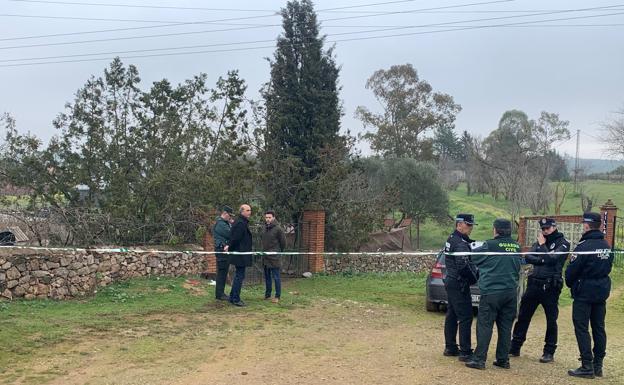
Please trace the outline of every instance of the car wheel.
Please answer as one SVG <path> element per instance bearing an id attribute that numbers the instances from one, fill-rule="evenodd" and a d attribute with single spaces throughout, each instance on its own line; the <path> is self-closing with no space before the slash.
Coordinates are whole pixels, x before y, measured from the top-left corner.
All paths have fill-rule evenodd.
<path id="1" fill-rule="evenodd" d="M 430 312 L 438 312 L 440 307 L 439 303 L 429 302 L 431 301 L 426 301 L 426 310 Z"/>

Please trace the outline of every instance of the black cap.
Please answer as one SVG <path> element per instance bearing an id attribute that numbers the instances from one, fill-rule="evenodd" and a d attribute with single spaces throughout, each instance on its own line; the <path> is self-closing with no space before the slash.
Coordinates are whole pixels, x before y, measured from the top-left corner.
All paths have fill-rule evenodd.
<path id="1" fill-rule="evenodd" d="M 601 218 L 600 214 L 593 212 L 587 212 L 583 214 L 583 222 L 586 223 L 601 223 Z"/>
<path id="2" fill-rule="evenodd" d="M 493 224 L 493 227 L 498 230 L 511 230 L 511 222 L 508 220 L 503 218 L 499 218 L 495 220 Z"/>
<path id="3" fill-rule="evenodd" d="M 556 220 L 553 218 L 543 217 L 545 218 L 541 218 L 538 222 L 540 226 L 540 228 L 547 228 L 553 226 L 557 226 Z"/>
<path id="4" fill-rule="evenodd" d="M 226 205 L 222 207 L 222 212 L 226 212 L 231 215 L 233 214 L 233 209 L 230 207 Z"/>
<path id="5" fill-rule="evenodd" d="M 457 222 L 464 222 L 469 225 L 476 225 L 475 221 L 474 220 L 474 215 L 470 214 L 462 213 L 456 215 L 455 220 Z"/>

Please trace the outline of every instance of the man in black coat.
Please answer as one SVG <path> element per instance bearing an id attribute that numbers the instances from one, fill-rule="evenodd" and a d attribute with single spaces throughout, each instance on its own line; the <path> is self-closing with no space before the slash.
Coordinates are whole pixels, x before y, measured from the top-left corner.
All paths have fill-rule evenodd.
<path id="1" fill-rule="evenodd" d="M 460 256 L 445 254 L 446 274 L 444 281 L 448 302 L 444 327 L 445 343 L 444 356 L 459 356 L 459 360 L 465 362 L 472 356 L 471 341 L 471 328 L 473 316 L 472 309 L 472 300 L 470 292 L 470 285 L 476 282 L 476 277 L 471 277 L 471 271 L 476 271 L 468 255 Z M 455 219 L 455 230 L 448 238 L 444 248 L 445 253 L 464 252 L 470 252 L 472 241 L 469 237 L 474 225 L 474 216 L 470 214 L 458 214 Z M 459 330 L 459 349 L 457 343 L 457 336 Z"/>
<path id="2" fill-rule="evenodd" d="M 251 215 L 251 207 L 246 204 L 242 204 L 239 210 L 239 216 L 231 228 L 229 246 L 224 250 L 231 252 L 252 252 L 252 235 L 249 228 L 249 218 Z M 229 263 L 235 266 L 236 271 L 233 281 L 229 300 L 233 305 L 242 307 L 246 305 L 240 298 L 246 268 L 252 265 L 252 254 L 230 254 Z"/>
<path id="3" fill-rule="evenodd" d="M 528 278 L 527 288 L 522 298 L 517 321 L 514 327 L 510 352 L 511 356 L 519 356 L 521 348 L 526 339 L 527 332 L 533 315 L 539 305 L 543 306 L 547 322 L 547 327 L 545 337 L 545 344 L 540 362 L 545 363 L 552 362 L 557 345 L 558 333 L 557 319 L 559 314 L 558 301 L 563 286 L 562 269 L 570 249 L 570 244 L 558 230 L 556 221 L 552 218 L 542 218 L 537 222 L 542 230 L 530 251 L 553 254 L 526 255 L 526 262 L 535 265 Z"/>
<path id="4" fill-rule="evenodd" d="M 565 283 L 570 288 L 573 299 L 572 317 L 578 346 L 580 351 L 581 367 L 567 372 L 571 376 L 587 378 L 602 377 L 603 373 L 603 360 L 606 354 L 606 347 L 607 339 L 605 327 L 606 301 L 610 294 L 611 282 L 609 275 L 611 271 L 613 262 L 613 253 L 600 228 L 601 224 L 600 214 L 591 212 L 583 214 L 583 226 L 584 234 L 570 257 L 570 262 L 565 273 Z M 589 331 L 590 322 L 592 331 L 591 337 Z M 592 353 L 592 336 L 594 345 Z M 586 254 L 576 252 L 592 252 Z"/>
<path id="5" fill-rule="evenodd" d="M 228 206 L 224 206 L 220 215 L 216 220 L 213 230 L 213 235 L 215 251 L 217 270 L 215 292 L 215 296 L 217 300 L 229 300 L 229 297 L 224 292 L 229 266 L 228 256 L 222 252 L 228 247 L 231 228 L 230 220 L 234 210 Z"/>

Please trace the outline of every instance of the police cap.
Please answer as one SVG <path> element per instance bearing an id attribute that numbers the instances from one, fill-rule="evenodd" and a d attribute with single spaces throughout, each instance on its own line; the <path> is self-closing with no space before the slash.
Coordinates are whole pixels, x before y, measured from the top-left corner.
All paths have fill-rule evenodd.
<path id="1" fill-rule="evenodd" d="M 593 212 L 587 212 L 583 214 L 583 222 L 586 223 L 601 223 L 601 218 L 600 214 Z"/>
<path id="2" fill-rule="evenodd" d="M 222 208 L 222 212 L 226 212 L 231 215 L 232 215 L 234 211 L 233 210 L 232 208 L 226 205 L 225 204 Z"/>
<path id="3" fill-rule="evenodd" d="M 495 220 L 493 224 L 494 228 L 498 230 L 511 230 L 511 222 L 508 220 L 503 218 L 499 218 Z"/>
<path id="4" fill-rule="evenodd" d="M 476 225 L 475 221 L 474 220 L 474 216 L 473 214 L 461 213 L 456 215 L 455 220 L 457 222 L 464 222 L 469 225 Z"/>
<path id="5" fill-rule="evenodd" d="M 541 218 L 538 222 L 540 226 L 540 228 L 548 228 L 552 226 L 556 226 L 557 224 L 555 219 L 553 218 L 543 217 L 545 218 Z"/>

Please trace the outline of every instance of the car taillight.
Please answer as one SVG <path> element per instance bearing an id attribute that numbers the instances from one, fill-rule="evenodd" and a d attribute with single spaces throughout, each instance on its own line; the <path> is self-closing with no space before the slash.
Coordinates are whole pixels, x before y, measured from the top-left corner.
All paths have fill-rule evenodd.
<path id="1" fill-rule="evenodd" d="M 431 278 L 436 278 L 441 279 L 443 278 L 443 274 L 442 270 L 445 266 L 439 262 L 436 262 L 436 263 L 432 269 L 431 272 Z"/>

